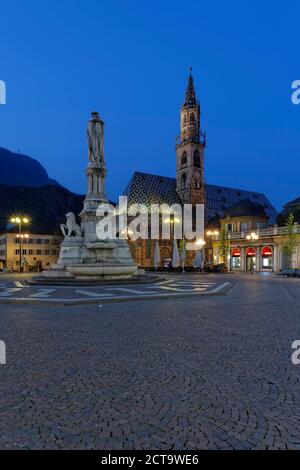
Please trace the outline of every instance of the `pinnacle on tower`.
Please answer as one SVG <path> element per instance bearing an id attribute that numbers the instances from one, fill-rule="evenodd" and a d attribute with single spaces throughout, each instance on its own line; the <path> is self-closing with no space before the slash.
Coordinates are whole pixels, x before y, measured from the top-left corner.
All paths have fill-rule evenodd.
<path id="1" fill-rule="evenodd" d="M 188 84 L 186 92 L 186 96 L 184 104 L 184 106 L 197 106 L 198 103 L 197 102 L 196 96 L 193 79 L 192 72 L 192 68 L 190 68 L 190 72 L 188 80 Z"/>

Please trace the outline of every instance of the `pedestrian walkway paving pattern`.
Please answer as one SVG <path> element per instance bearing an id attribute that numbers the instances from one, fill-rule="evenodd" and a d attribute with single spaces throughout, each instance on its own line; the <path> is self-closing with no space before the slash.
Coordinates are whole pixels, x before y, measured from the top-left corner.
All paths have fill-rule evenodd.
<path id="1" fill-rule="evenodd" d="M 23 281 L 9 281 L 0 283 L 0 301 L 26 301 L 39 302 L 56 301 L 60 302 L 89 301 L 111 301 L 139 299 L 148 299 L 160 297 L 166 297 L 190 295 L 216 294 L 220 293 L 229 286 L 230 282 L 219 282 L 214 280 L 190 279 L 185 277 L 181 279 L 174 278 L 166 279 L 156 283 L 134 284 L 122 284 L 83 286 L 85 285 L 75 287 L 67 286 L 32 286 Z"/>

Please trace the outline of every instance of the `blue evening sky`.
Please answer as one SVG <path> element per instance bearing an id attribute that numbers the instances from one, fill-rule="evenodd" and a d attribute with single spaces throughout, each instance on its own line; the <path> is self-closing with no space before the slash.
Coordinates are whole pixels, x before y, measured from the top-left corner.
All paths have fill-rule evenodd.
<path id="1" fill-rule="evenodd" d="M 109 0 L 105 1 L 59 0 L 0 2 L 0 79 L 7 83 L 7 106 L 0 106 L 0 146 L 35 157 L 45 166 L 51 176 L 73 191 L 85 193 L 86 127 L 91 110 L 98 110 L 106 125 L 105 154 L 108 168 L 107 189 L 110 198 L 116 198 L 122 191 L 135 170 L 170 176 L 175 176 L 175 138 L 179 131 L 179 108 L 184 96 L 189 66 L 192 66 L 197 92 L 201 102 L 203 128 L 207 133 L 208 144 L 205 161 L 206 181 L 213 183 L 264 192 L 278 209 L 287 201 L 300 195 L 299 172 L 300 138 L 300 107 L 291 103 L 291 81 L 300 79 L 299 60 L 299 43 L 300 9 L 296 2 L 224 1 Z"/>

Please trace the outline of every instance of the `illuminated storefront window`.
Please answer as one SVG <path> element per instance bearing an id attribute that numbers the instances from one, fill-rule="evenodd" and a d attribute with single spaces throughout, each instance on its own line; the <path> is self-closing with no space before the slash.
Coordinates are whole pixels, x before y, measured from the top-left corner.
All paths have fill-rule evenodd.
<path id="1" fill-rule="evenodd" d="M 246 267 L 247 271 L 250 271 L 255 270 L 256 266 L 256 252 L 254 248 L 250 247 L 249 246 L 246 250 Z"/>
<path id="2" fill-rule="evenodd" d="M 272 269 L 273 263 L 273 252 L 271 248 L 269 247 L 263 247 L 261 252 L 262 258 L 262 268 L 265 269 Z"/>
<path id="3" fill-rule="evenodd" d="M 240 269 L 241 267 L 241 253 L 239 248 L 236 248 L 232 250 L 232 269 Z"/>

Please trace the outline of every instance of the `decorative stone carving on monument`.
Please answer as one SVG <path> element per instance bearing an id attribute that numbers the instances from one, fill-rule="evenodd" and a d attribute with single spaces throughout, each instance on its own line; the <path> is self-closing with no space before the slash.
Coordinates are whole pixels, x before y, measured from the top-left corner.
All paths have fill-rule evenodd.
<path id="1" fill-rule="evenodd" d="M 82 236 L 82 232 L 81 228 L 76 222 L 76 218 L 74 214 L 75 213 L 70 212 L 66 214 L 66 224 L 61 224 L 60 227 L 62 232 L 65 238 L 66 236 L 71 237 L 73 233 L 75 236 L 80 237 Z"/>

